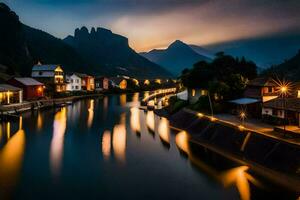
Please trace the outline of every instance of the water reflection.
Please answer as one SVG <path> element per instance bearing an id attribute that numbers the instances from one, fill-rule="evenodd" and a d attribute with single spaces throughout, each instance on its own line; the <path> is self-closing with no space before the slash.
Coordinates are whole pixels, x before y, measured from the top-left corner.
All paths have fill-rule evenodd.
<path id="1" fill-rule="evenodd" d="M 42 128 L 43 122 L 42 116 L 40 112 L 41 111 L 38 111 L 37 122 L 37 129 L 39 132 Z"/>
<path id="2" fill-rule="evenodd" d="M 123 108 L 126 104 L 127 98 L 126 94 L 121 94 L 120 97 L 120 104 Z"/>
<path id="3" fill-rule="evenodd" d="M 53 135 L 51 143 L 50 156 L 50 166 L 52 173 L 56 176 L 58 176 L 61 168 L 61 163 L 63 154 L 64 138 L 67 122 L 66 111 L 66 107 L 62 107 L 61 110 L 56 113 L 54 117 L 53 128 Z"/>
<path id="4" fill-rule="evenodd" d="M 10 138 L 11 133 L 11 129 L 10 122 L 7 122 L 6 126 L 7 140 Z"/>
<path id="5" fill-rule="evenodd" d="M 94 116 L 94 99 L 91 99 L 89 102 L 88 114 L 88 118 L 87 123 L 88 128 L 90 128 L 92 124 Z"/>
<path id="6" fill-rule="evenodd" d="M 0 152 L 0 184 L 1 188 L 7 186 L 9 187 L 14 186 L 17 184 L 18 179 L 22 165 L 24 155 L 25 145 L 25 133 L 23 129 L 22 128 L 22 117 L 20 117 L 19 122 L 19 129 L 8 141 Z M 7 188 L 4 192 L 9 193 L 11 188 Z M 5 196 L 10 194 L 4 194 Z"/>
<path id="7" fill-rule="evenodd" d="M 115 158 L 120 161 L 125 161 L 126 140 L 126 125 L 125 127 L 126 116 L 124 112 L 121 116 L 120 124 L 115 125 L 113 129 L 113 140 L 112 142 L 114 153 Z"/>
<path id="8" fill-rule="evenodd" d="M 108 160 L 110 156 L 111 150 L 111 132 L 109 130 L 105 130 L 102 136 L 102 151 L 104 159 Z"/>
<path id="9" fill-rule="evenodd" d="M 134 132 L 139 133 L 141 132 L 140 121 L 140 111 L 137 107 L 133 107 L 129 110 L 131 111 L 130 122 L 131 128 Z"/>
<path id="10" fill-rule="evenodd" d="M 189 142 L 189 136 L 187 132 L 183 131 L 177 134 L 175 140 L 176 144 L 179 149 L 187 154 L 190 161 L 199 168 L 205 172 L 210 175 L 219 182 L 225 187 L 228 187 L 234 185 L 238 189 L 240 196 L 242 200 L 250 200 L 250 182 L 257 186 L 261 187 L 261 184 L 253 177 L 249 174 L 248 175 L 247 170 L 250 168 L 247 166 L 240 166 L 220 173 L 219 171 L 208 165 L 198 157 L 192 153 L 190 149 Z"/>
<path id="11" fill-rule="evenodd" d="M 155 130 L 155 125 L 154 112 L 152 111 L 148 111 L 146 117 L 146 122 L 147 126 L 150 130 L 150 131 L 154 132 Z"/>
<path id="12" fill-rule="evenodd" d="M 169 148 L 170 144 L 170 135 L 169 122 L 166 118 L 162 117 L 164 118 L 161 118 L 160 123 L 159 121 L 158 131 L 161 141 L 162 139 L 163 144 L 168 145 Z"/>

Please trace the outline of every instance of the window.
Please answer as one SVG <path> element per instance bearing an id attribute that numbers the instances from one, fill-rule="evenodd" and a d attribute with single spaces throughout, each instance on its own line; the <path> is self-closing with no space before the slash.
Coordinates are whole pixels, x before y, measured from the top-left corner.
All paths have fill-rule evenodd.
<path id="1" fill-rule="evenodd" d="M 73 83 L 73 79 L 71 79 L 71 83 Z"/>
<path id="2" fill-rule="evenodd" d="M 80 88 L 76 85 L 75 88 L 78 89 Z"/>
<path id="3" fill-rule="evenodd" d="M 272 87 L 268 87 L 268 93 L 272 93 L 272 89 L 274 89 Z"/>
<path id="4" fill-rule="evenodd" d="M 192 97 L 194 97 L 196 92 L 195 89 L 192 89 Z"/>
<path id="5" fill-rule="evenodd" d="M 42 73 L 44 72 L 40 71 L 38 73 L 40 76 L 44 74 Z"/>

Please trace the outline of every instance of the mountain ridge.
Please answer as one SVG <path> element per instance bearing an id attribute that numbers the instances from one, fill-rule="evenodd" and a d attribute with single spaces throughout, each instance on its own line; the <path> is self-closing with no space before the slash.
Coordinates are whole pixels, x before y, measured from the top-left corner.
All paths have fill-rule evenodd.
<path id="1" fill-rule="evenodd" d="M 166 49 L 154 49 L 147 52 L 141 52 L 140 54 L 153 62 L 158 64 L 164 67 L 175 75 L 179 75 L 183 69 L 191 67 L 197 62 L 202 61 L 210 61 L 211 59 L 205 56 L 199 54 L 190 47 L 190 46 L 183 42 L 179 40 L 176 40 L 170 44 Z"/>

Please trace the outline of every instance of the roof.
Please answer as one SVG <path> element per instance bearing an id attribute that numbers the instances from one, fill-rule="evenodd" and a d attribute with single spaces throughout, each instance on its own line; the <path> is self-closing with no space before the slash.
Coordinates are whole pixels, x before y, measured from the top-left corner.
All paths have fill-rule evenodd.
<path id="1" fill-rule="evenodd" d="M 11 85 L 5 84 L 0 84 L 0 92 L 15 91 L 19 91 L 23 89 L 16 87 L 15 87 Z"/>
<path id="2" fill-rule="evenodd" d="M 49 64 L 51 65 L 34 65 L 32 69 L 32 71 L 53 71 L 58 67 L 61 65 L 53 64 Z"/>
<path id="3" fill-rule="evenodd" d="M 74 73 L 76 75 L 81 78 L 92 77 L 92 76 L 87 74 L 81 73 L 76 73 L 78 72 Z"/>
<path id="4" fill-rule="evenodd" d="M 44 84 L 32 78 L 26 77 L 22 78 L 13 78 L 24 85 L 29 86 L 40 85 L 44 85 Z"/>
<path id="5" fill-rule="evenodd" d="M 300 98 L 286 98 L 284 101 L 284 99 L 279 97 L 279 98 L 274 99 L 266 102 L 263 104 L 263 107 L 270 108 L 280 109 L 284 109 L 286 110 L 300 112 Z M 284 105 L 285 102 L 285 107 Z"/>
<path id="6" fill-rule="evenodd" d="M 260 100 L 252 98 L 239 98 L 241 99 L 237 99 L 229 101 L 231 103 L 237 104 L 240 105 L 244 105 L 256 103 L 260 102 Z"/>
<path id="7" fill-rule="evenodd" d="M 251 79 L 247 85 L 252 86 L 261 86 L 259 87 L 268 86 L 273 86 L 273 87 L 277 86 L 276 84 L 271 78 L 267 77 L 260 77 L 256 78 L 252 80 Z"/>

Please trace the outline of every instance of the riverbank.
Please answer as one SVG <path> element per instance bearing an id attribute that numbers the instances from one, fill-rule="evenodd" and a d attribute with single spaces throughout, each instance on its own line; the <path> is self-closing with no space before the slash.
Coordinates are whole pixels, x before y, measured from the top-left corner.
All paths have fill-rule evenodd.
<path id="1" fill-rule="evenodd" d="M 31 101 L 15 104 L 5 105 L 1 105 L 0 108 L 0 113 L 3 115 L 15 114 L 31 110 L 35 110 L 48 107 L 59 106 L 72 103 L 73 102 L 81 99 L 90 98 L 96 98 L 101 97 L 105 94 L 99 93 L 94 93 L 96 94 L 91 94 L 76 96 L 65 97 L 59 98 L 47 99 Z"/>
<path id="2" fill-rule="evenodd" d="M 300 145 L 296 143 L 287 140 L 283 140 L 258 133 L 254 131 L 218 120 L 204 115 L 198 115 L 193 111 L 187 109 L 183 109 L 169 116 L 170 126 L 177 131 L 186 131 L 190 136 L 190 145 L 200 145 L 208 149 L 221 154 L 226 157 L 242 165 L 248 165 L 252 170 L 261 175 L 296 192 L 300 193 L 300 173 L 299 169 L 300 165 Z M 161 114 L 161 111 L 155 111 L 156 114 Z"/>

